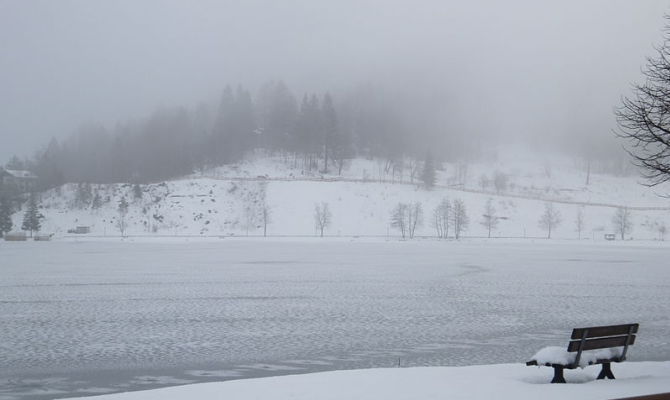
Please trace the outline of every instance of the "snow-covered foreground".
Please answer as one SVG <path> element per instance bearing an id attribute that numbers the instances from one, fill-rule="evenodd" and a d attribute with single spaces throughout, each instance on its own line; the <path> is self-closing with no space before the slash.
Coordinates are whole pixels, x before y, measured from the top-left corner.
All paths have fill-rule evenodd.
<path id="1" fill-rule="evenodd" d="M 200 382 L 358 368 L 523 363 L 539 349 L 550 345 L 565 346 L 572 327 L 637 322 L 641 323 L 639 338 L 628 354 L 631 361 L 670 361 L 670 271 L 666 265 L 670 248 L 663 242 L 616 242 L 467 240 L 459 242 L 331 239 L 144 239 L 133 240 L 28 242 L 0 242 L 0 399 L 52 398 L 143 389 Z"/>
<path id="2" fill-rule="evenodd" d="M 538 370 L 515 364 L 490 365 L 482 366 L 379 369 L 325 372 L 321 373 L 192 385 L 95 397 L 100 400 L 157 400 L 228 399 L 243 400 L 262 399 L 285 400 L 331 400 L 354 399 L 379 400 L 420 400 L 464 399 L 474 400 L 505 399 L 609 399 L 649 394 L 670 392 L 670 362 L 639 362 L 621 364 L 614 367 L 618 376 L 617 380 L 595 381 L 599 368 L 593 367 L 586 370 L 570 371 L 565 375 L 568 382 L 578 384 L 553 385 L 548 383 L 551 369 Z"/>

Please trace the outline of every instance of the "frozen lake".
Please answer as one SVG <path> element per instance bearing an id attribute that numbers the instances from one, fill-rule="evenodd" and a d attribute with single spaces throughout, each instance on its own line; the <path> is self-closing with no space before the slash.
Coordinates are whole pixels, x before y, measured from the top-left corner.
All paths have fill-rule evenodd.
<path id="1" fill-rule="evenodd" d="M 640 337 L 629 353 L 630 360 L 670 360 L 670 248 L 661 243 L 591 243 L 531 241 L 401 242 L 300 239 L 145 240 L 134 242 L 104 241 L 21 243 L 0 242 L 0 399 L 38 399 L 130 390 L 185 383 L 371 366 L 460 365 L 523 362 L 543 345 L 566 345 L 571 327 L 639 321 Z"/>

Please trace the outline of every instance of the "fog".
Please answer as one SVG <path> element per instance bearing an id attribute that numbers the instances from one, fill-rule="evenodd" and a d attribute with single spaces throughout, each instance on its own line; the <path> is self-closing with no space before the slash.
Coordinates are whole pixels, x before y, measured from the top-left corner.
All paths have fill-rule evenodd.
<path id="1" fill-rule="evenodd" d="M 669 1 L 473 1 L 295 1 L 170 1 L 164 0 L 68 1 L 0 0 L 0 161 L 6 161 L 11 155 L 28 156 L 45 145 L 51 137 L 66 138 L 83 123 L 96 122 L 110 127 L 121 121 L 145 117 L 158 108 L 217 101 L 225 84 L 243 84 L 255 93 L 266 80 L 281 79 L 301 98 L 303 92 L 333 92 L 336 101 L 360 85 L 371 84 L 386 88 L 389 96 L 405 96 L 407 104 L 434 103 L 445 131 L 500 139 L 517 138 L 546 143 L 545 138 L 591 138 L 610 141 L 614 121 L 612 110 L 633 81 L 641 79 L 640 69 L 659 41 Z"/>

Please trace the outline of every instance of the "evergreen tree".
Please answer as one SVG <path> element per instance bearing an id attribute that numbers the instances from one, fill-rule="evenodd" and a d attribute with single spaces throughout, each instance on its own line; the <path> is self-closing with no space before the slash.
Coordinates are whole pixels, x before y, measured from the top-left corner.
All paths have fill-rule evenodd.
<path id="1" fill-rule="evenodd" d="M 133 186 L 133 196 L 135 200 L 141 200 L 143 195 L 141 187 L 138 183 L 135 183 Z"/>
<path id="2" fill-rule="evenodd" d="M 302 101 L 296 124 L 295 139 L 297 143 L 295 147 L 296 151 L 302 152 L 304 156 L 304 161 L 305 167 L 309 170 L 315 167 L 315 162 L 314 158 L 320 153 L 322 140 L 321 133 L 321 113 L 319 100 L 317 96 L 313 94 L 309 96 L 305 94 Z"/>
<path id="3" fill-rule="evenodd" d="M 287 149 L 290 139 L 290 135 L 295 132 L 295 127 L 298 114 L 298 105 L 296 99 L 288 88 L 281 80 L 277 82 L 270 82 L 262 86 L 257 99 L 258 106 L 259 126 L 262 136 L 262 144 L 265 148 L 273 150 L 282 150 Z"/>
<path id="4" fill-rule="evenodd" d="M 95 210 L 99 209 L 102 205 L 102 199 L 100 195 L 100 193 L 98 189 L 96 189 L 94 193 L 91 205 L 91 207 L 94 211 Z"/>
<path id="5" fill-rule="evenodd" d="M 306 93 L 302 99 L 299 109 L 295 131 L 296 151 L 302 152 L 305 157 L 310 153 L 311 147 L 311 131 L 310 122 L 311 114 L 309 97 Z"/>
<path id="6" fill-rule="evenodd" d="M 210 159 L 216 163 L 226 162 L 229 156 L 229 150 L 227 147 L 229 137 L 230 123 L 231 118 L 234 111 L 234 106 L 235 100 L 233 91 L 230 86 L 226 86 L 223 92 L 219 105 L 218 113 L 211 139 L 210 154 Z"/>
<path id="7" fill-rule="evenodd" d="M 323 137 L 322 141 L 323 149 L 324 165 L 323 172 L 328 172 L 329 156 L 333 149 L 338 131 L 338 126 L 337 115 L 330 94 L 326 93 L 322 103 L 322 124 Z"/>
<path id="8" fill-rule="evenodd" d="M 90 183 L 84 183 L 80 182 L 77 187 L 76 195 L 75 200 L 76 206 L 79 208 L 85 208 L 90 205 L 92 198 L 92 188 Z"/>
<path id="9" fill-rule="evenodd" d="M 425 160 L 423 170 L 421 175 L 421 179 L 423 182 L 425 187 L 429 189 L 435 186 L 436 178 L 436 173 L 434 161 L 431 153 L 428 152 Z"/>
<path id="10" fill-rule="evenodd" d="M 129 204 L 124 196 L 119 202 L 117 211 L 118 211 L 119 218 L 117 222 L 117 226 L 119 229 L 122 237 L 124 236 L 127 228 L 127 222 L 126 218 L 128 213 L 129 208 Z"/>
<path id="11" fill-rule="evenodd" d="M 4 196 L 0 196 L 0 237 L 3 237 L 5 233 L 10 232 L 13 226 L 13 223 L 11 217 L 12 213 L 11 206 L 9 200 Z"/>
<path id="12" fill-rule="evenodd" d="M 254 141 L 254 133 L 256 129 L 255 111 L 251 93 L 240 86 L 237 89 L 235 101 L 235 116 L 233 126 L 231 132 L 231 151 L 235 160 L 241 159 L 247 151 L 257 145 Z"/>
<path id="13" fill-rule="evenodd" d="M 28 206 L 23 218 L 22 229 L 25 231 L 29 231 L 32 238 L 34 232 L 38 232 L 41 227 L 41 220 L 43 217 L 43 215 L 39 213 L 36 196 L 34 193 L 31 193 L 29 200 Z"/>

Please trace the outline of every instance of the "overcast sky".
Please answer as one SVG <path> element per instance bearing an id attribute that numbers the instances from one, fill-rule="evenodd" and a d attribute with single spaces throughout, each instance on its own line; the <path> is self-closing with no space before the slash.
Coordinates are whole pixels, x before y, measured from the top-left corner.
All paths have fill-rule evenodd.
<path id="1" fill-rule="evenodd" d="M 668 0 L 492 1 L 299 0 L 291 1 L 58 0 L 0 0 L 0 163 L 14 154 L 30 155 L 53 136 L 64 138 L 85 122 L 99 122 L 111 127 L 117 121 L 146 116 L 160 106 L 191 105 L 216 98 L 226 83 L 242 83 L 255 90 L 262 81 L 280 78 L 296 91 L 344 90 L 366 81 L 448 98 L 447 118 L 460 129 L 491 131 L 501 135 L 560 135 L 566 132 L 607 132 L 613 127 L 612 108 L 639 76 L 645 58 L 660 41 L 664 13 L 670 9 Z"/>

